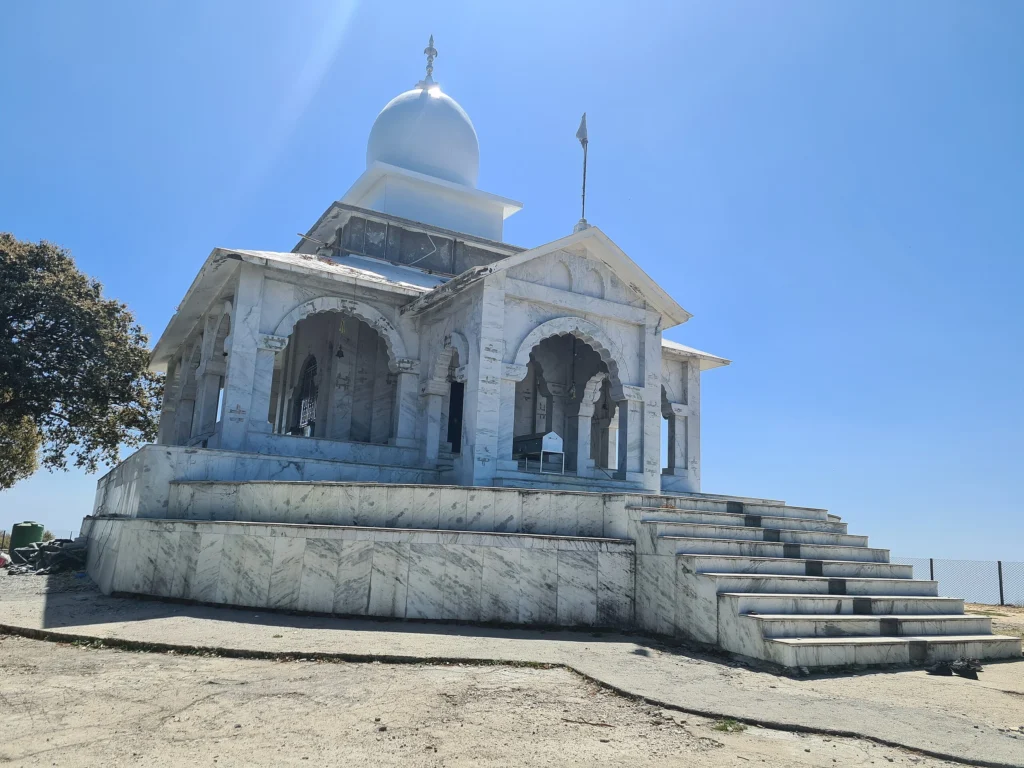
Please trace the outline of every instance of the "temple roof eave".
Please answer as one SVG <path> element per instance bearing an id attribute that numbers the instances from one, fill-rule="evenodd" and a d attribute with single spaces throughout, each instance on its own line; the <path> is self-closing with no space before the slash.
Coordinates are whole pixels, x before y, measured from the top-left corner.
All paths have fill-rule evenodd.
<path id="1" fill-rule="evenodd" d="M 340 259 L 322 258 L 306 254 L 215 248 L 208 257 L 153 349 L 150 362 L 151 370 L 163 372 L 179 347 L 194 333 L 203 316 L 222 295 L 225 288 L 241 263 L 249 263 L 265 269 L 308 277 L 322 278 L 370 291 L 377 291 L 411 301 L 445 282 L 444 278 L 428 275 L 419 270 L 406 268 L 364 257 L 347 256 Z"/>

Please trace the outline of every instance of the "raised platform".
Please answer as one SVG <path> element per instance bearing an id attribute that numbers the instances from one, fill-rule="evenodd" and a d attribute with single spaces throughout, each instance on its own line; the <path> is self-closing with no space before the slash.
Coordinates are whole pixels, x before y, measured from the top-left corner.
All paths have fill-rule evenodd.
<path id="1" fill-rule="evenodd" d="M 543 625 L 631 626 L 633 611 L 633 543 L 612 539 L 349 526 L 330 526 L 172 520 L 88 518 L 82 533 L 90 538 L 88 570 L 102 591 L 134 593 L 240 606 L 366 616 Z"/>
<path id="2" fill-rule="evenodd" d="M 548 625 L 573 625 L 629 628 L 694 640 L 783 665 L 814 667 L 905 664 L 967 655 L 985 659 L 1020 657 L 1021 639 L 992 635 L 989 618 L 964 614 L 962 599 L 941 596 L 936 581 L 913 580 L 911 567 L 889 563 L 889 550 L 870 547 L 866 536 L 849 533 L 847 523 L 823 509 L 788 506 L 779 501 L 707 495 L 650 495 L 633 491 L 585 492 L 550 489 L 264 479 L 222 481 L 190 477 L 153 476 L 143 461 L 136 485 L 111 508 L 110 482 L 100 488 L 96 516 L 87 518 L 82 531 L 90 539 L 89 572 L 102 589 L 235 605 L 357 615 Z M 225 455 L 235 472 L 249 457 Z"/>

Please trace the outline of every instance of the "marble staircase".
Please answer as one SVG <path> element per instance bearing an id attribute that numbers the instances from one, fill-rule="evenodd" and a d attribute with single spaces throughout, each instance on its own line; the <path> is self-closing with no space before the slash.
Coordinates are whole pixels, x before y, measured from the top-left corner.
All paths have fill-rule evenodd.
<path id="1" fill-rule="evenodd" d="M 678 496 L 633 497 L 627 507 L 630 529 L 637 544 L 637 622 L 644 628 L 715 644 L 726 650 L 792 667 L 822 668 L 839 666 L 926 663 L 965 656 L 983 659 L 1020 658 L 1021 639 L 993 634 L 989 617 L 964 613 L 963 599 L 940 596 L 938 582 L 913 579 L 911 566 L 889 563 L 889 550 L 869 547 L 867 537 L 849 534 L 845 523 L 825 510 L 786 506 L 781 503 Z"/>

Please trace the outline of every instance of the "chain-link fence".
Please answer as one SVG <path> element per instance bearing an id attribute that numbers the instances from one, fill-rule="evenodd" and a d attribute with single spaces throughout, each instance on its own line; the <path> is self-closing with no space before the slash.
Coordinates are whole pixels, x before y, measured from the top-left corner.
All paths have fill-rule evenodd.
<path id="1" fill-rule="evenodd" d="M 913 579 L 931 579 L 939 581 L 940 594 L 944 596 L 959 597 L 973 603 L 1024 606 L 1024 562 L 960 560 L 898 557 L 893 556 L 891 563 L 913 565 Z"/>

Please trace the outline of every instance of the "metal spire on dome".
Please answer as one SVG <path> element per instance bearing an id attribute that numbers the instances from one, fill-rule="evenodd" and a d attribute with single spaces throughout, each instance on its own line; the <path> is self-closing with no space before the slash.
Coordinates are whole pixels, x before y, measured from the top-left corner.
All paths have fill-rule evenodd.
<path id="1" fill-rule="evenodd" d="M 429 40 L 428 45 L 423 52 L 427 57 L 426 72 L 425 84 L 433 84 L 434 82 L 432 76 L 434 58 L 438 55 L 438 51 L 434 47 L 434 39 L 431 33 Z"/>

